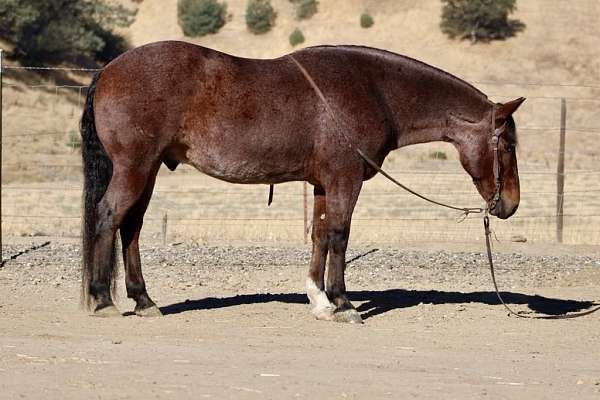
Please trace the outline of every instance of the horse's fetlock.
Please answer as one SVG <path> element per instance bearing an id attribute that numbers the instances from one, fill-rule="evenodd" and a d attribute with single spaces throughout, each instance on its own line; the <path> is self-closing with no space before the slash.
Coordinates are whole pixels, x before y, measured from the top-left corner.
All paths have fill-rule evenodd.
<path id="1" fill-rule="evenodd" d="M 97 295 L 104 292 L 108 291 L 108 287 L 106 284 L 98 282 L 91 282 L 89 286 L 89 291 L 91 295 Z"/>
<path id="2" fill-rule="evenodd" d="M 139 297 L 145 294 L 146 294 L 146 290 L 145 283 L 141 283 L 127 282 L 126 285 L 127 297 L 129 298 L 136 299 L 141 298 Z"/>

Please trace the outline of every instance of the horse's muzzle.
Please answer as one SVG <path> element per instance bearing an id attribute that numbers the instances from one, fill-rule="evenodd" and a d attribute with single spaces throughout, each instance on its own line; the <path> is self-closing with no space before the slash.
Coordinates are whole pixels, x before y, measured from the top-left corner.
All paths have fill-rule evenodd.
<path id="1" fill-rule="evenodd" d="M 494 208 L 490 210 L 490 214 L 497 217 L 501 219 L 507 219 L 513 215 L 514 215 L 518 208 L 519 204 L 518 202 L 507 201 L 506 199 L 501 197 L 499 201 L 496 204 Z"/>

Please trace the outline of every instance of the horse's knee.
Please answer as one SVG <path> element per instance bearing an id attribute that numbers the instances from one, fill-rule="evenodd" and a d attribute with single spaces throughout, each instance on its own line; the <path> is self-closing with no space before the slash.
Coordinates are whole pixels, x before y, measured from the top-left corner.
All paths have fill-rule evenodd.
<path id="1" fill-rule="evenodd" d="M 313 244 L 318 250 L 322 252 L 327 250 L 329 242 L 328 237 L 329 236 L 325 235 L 315 236 L 313 233 L 312 240 Z"/>
<path id="2" fill-rule="evenodd" d="M 330 249 L 333 253 L 342 253 L 346 251 L 348 240 L 348 231 L 344 227 L 339 229 L 330 229 L 327 235 L 328 244 Z"/>

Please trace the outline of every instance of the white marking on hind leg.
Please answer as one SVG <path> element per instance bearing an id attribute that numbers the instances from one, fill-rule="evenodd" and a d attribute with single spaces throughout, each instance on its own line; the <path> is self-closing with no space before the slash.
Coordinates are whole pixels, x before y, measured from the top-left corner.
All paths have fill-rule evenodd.
<path id="1" fill-rule="evenodd" d="M 329 300 L 325 292 L 317 287 L 314 281 L 308 276 L 306 282 L 306 287 L 307 295 L 313 308 L 311 312 L 317 319 L 324 320 L 329 320 L 333 319 L 333 312 L 335 307 Z"/>

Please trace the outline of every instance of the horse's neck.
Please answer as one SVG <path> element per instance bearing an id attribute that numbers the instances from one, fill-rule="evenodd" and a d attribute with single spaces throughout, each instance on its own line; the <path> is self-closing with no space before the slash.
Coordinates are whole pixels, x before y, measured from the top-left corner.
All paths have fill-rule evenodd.
<path id="1" fill-rule="evenodd" d="M 415 144 L 439 141 L 450 141 L 449 134 L 455 137 L 463 132 L 450 132 L 448 118 L 450 114 L 462 115 L 470 120 L 478 120 L 483 117 L 489 105 L 487 97 L 469 84 L 445 72 L 417 61 L 387 53 L 382 57 L 373 58 L 371 54 L 364 57 L 371 64 L 377 78 L 371 77 L 371 82 L 377 85 L 389 111 L 387 116 L 389 121 L 393 121 L 394 129 L 397 135 L 396 146 L 401 147 Z"/>
<path id="2" fill-rule="evenodd" d="M 423 114 L 419 113 L 410 113 L 411 115 L 407 116 L 408 113 L 400 112 L 395 119 L 396 128 L 395 131 L 397 135 L 396 142 L 397 148 L 403 147 L 415 144 L 426 143 L 440 141 L 449 141 L 448 135 L 448 123 L 445 109 L 441 109 L 437 112 Z"/>
<path id="3" fill-rule="evenodd" d="M 398 131 L 398 135 L 397 144 L 398 148 L 416 144 L 433 142 L 438 141 L 448 141 L 447 135 L 447 127 L 433 120 L 430 126 L 408 126 L 403 129 Z"/>
<path id="4" fill-rule="evenodd" d="M 450 115 L 456 115 L 463 116 L 466 120 L 478 121 L 484 117 L 489 105 L 488 99 L 457 85 L 452 82 L 442 82 L 439 87 L 432 89 L 432 85 L 427 85 L 425 89 L 416 84 L 406 86 L 404 90 L 394 92 L 395 85 L 384 85 L 387 92 L 384 96 L 388 102 L 387 107 L 393 114 L 390 119 L 394 121 L 394 129 L 397 135 L 397 147 L 403 147 L 408 145 L 441 141 L 447 142 L 463 134 L 462 130 L 450 124 Z M 417 100 L 412 102 L 412 98 Z"/>

